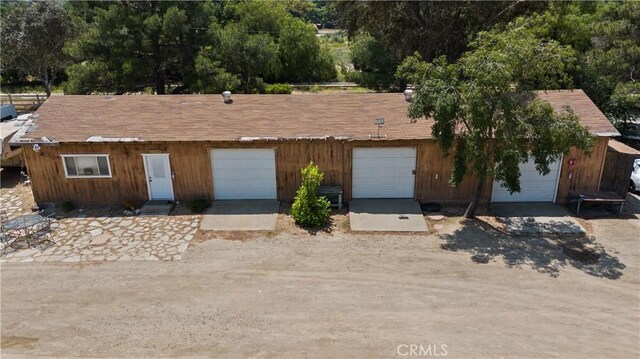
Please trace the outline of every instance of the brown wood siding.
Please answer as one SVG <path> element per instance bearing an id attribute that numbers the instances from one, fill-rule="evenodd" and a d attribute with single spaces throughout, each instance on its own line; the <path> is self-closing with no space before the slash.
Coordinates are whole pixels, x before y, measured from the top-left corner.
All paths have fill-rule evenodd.
<path id="1" fill-rule="evenodd" d="M 25 148 L 25 156 L 35 199 L 37 203 L 72 201 L 78 203 L 119 203 L 131 200 L 136 201 L 148 200 L 148 195 L 142 153 L 170 153 L 171 170 L 175 173 L 174 190 L 176 199 L 186 200 L 202 197 L 210 197 L 212 190 L 210 165 L 205 147 L 201 144 L 154 143 L 134 144 L 110 143 L 112 144 L 63 144 L 59 146 L 43 146 L 37 154 L 30 147 Z M 62 154 L 109 154 L 112 178 L 66 178 L 61 158 Z"/>
<path id="2" fill-rule="evenodd" d="M 625 198 L 629 189 L 630 183 L 630 177 L 633 170 L 633 164 L 637 154 L 623 153 L 619 152 L 609 146 L 606 155 L 605 163 L 599 190 L 602 191 L 612 191 Z"/>
<path id="3" fill-rule="evenodd" d="M 104 144 L 68 143 L 57 146 L 44 146 L 37 154 L 29 147 L 25 147 L 24 155 L 32 181 L 32 187 L 37 203 L 71 201 L 78 203 L 122 203 L 129 200 L 143 201 L 148 199 L 148 195 L 142 153 L 170 153 L 171 168 L 175 175 L 173 185 L 176 200 L 183 201 L 198 198 L 214 198 L 210 150 L 216 148 L 274 148 L 276 157 L 276 175 L 278 200 L 291 202 L 301 181 L 300 169 L 313 160 L 325 174 L 323 183 L 329 185 L 343 185 L 345 202 L 351 199 L 351 183 L 352 149 L 358 147 L 413 147 L 417 149 L 415 188 L 415 198 L 422 201 L 453 202 L 467 202 L 473 196 L 477 182 L 471 175 L 457 188 L 452 188 L 448 183 L 452 169 L 451 160 L 443 156 L 438 144 L 431 140 L 370 141 L 305 140 L 289 141 L 227 142 L 108 143 Z M 558 193 L 559 200 L 565 198 L 569 190 L 597 190 L 607 147 L 606 139 L 600 139 L 590 158 L 576 152 L 565 156 Z M 109 154 L 113 178 L 65 178 L 61 154 Z M 568 172 L 566 163 L 569 158 L 579 159 L 577 165 L 570 167 L 573 174 L 572 180 L 568 181 Z M 487 202 L 491 197 L 491 181 L 488 181 L 482 199 Z"/>
<path id="4" fill-rule="evenodd" d="M 478 182 L 477 178 L 472 175 L 468 175 L 460 185 L 454 188 L 449 183 L 453 167 L 451 156 L 445 157 L 439 145 L 436 141 L 427 141 L 422 146 L 418 154 L 418 161 L 416 181 L 417 181 L 417 199 L 424 201 L 457 202 L 465 202 L 470 200 L 475 192 Z M 492 181 L 488 180 L 480 200 L 484 202 L 488 201 L 491 195 Z"/>
<path id="5" fill-rule="evenodd" d="M 323 184 L 328 185 L 343 185 L 343 149 L 347 146 L 339 141 L 332 141 L 316 140 L 314 141 L 293 141 L 279 142 L 276 149 L 276 166 L 278 189 L 278 198 L 282 201 L 289 201 L 293 199 L 297 190 L 301 183 L 301 169 L 307 165 L 310 161 L 314 162 L 324 174 Z"/>
<path id="6" fill-rule="evenodd" d="M 607 137 L 599 137 L 590 156 L 576 149 L 571 150 L 569 154 L 564 156 L 557 192 L 556 202 L 562 204 L 566 203 L 570 192 L 593 192 L 598 191 L 603 169 L 606 156 L 609 138 Z M 578 162 L 574 165 L 568 165 L 570 159 L 574 159 Z"/>

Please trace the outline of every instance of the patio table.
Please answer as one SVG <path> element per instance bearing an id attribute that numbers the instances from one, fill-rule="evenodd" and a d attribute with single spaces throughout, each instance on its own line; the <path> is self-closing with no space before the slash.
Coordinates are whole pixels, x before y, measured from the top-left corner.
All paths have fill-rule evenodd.
<path id="1" fill-rule="evenodd" d="M 29 229 L 34 226 L 40 223 L 44 220 L 43 216 L 39 214 L 31 214 L 19 216 L 9 220 L 3 224 L 4 230 L 9 230 L 24 231 L 29 243 Z"/>

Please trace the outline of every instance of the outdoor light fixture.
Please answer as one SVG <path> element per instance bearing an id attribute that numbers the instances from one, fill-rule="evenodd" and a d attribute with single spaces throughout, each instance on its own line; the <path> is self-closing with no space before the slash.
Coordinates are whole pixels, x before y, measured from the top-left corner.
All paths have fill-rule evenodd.
<path id="1" fill-rule="evenodd" d="M 41 147 L 39 144 L 35 143 L 33 146 L 33 151 L 38 152 L 40 151 Z"/>

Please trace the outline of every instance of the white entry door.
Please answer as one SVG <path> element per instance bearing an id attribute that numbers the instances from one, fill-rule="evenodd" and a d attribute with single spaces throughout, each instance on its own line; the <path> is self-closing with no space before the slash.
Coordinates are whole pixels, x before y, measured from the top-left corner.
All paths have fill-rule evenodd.
<path id="1" fill-rule="evenodd" d="M 494 180 L 492 194 L 492 202 L 555 202 L 558 183 L 561 167 L 562 159 L 550 164 L 550 173 L 545 176 L 540 174 L 537 170 L 534 162 L 531 158 L 528 162 L 519 164 L 519 169 L 521 174 L 520 181 L 521 191 L 510 194 L 506 188 L 501 186 L 501 182 Z"/>
<path id="2" fill-rule="evenodd" d="M 214 188 L 214 199 L 219 200 L 260 199 L 277 199 L 275 149 L 213 149 L 211 154 Z"/>
<path id="3" fill-rule="evenodd" d="M 143 154 L 144 164 L 150 201 L 151 200 L 174 200 L 171 171 L 169 158 L 169 154 Z"/>
<path id="4" fill-rule="evenodd" d="M 379 148 L 354 148 L 352 156 L 352 198 L 414 198 L 415 171 L 416 165 L 416 148 L 387 148 L 381 147 Z"/>

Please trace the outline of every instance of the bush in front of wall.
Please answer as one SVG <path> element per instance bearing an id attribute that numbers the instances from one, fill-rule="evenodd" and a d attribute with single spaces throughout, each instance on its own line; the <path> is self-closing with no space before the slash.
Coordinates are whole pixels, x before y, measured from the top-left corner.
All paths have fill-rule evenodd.
<path id="1" fill-rule="evenodd" d="M 301 170 L 302 176 L 302 183 L 296 194 L 292 207 L 291 212 L 296 224 L 306 228 L 323 226 L 329 218 L 330 214 L 330 202 L 324 197 L 318 196 L 317 191 L 324 175 L 311 161 L 309 165 Z"/>
<path id="2" fill-rule="evenodd" d="M 135 201 L 126 201 L 123 205 L 123 206 L 125 210 L 133 212 L 134 211 L 138 208 L 138 203 Z"/>
<path id="3" fill-rule="evenodd" d="M 197 199 L 189 201 L 186 205 L 187 208 L 193 213 L 201 213 L 205 211 L 210 205 L 211 201 L 207 199 L 201 198 L 202 199 Z"/>
<path id="4" fill-rule="evenodd" d="M 69 212 L 75 209 L 76 207 L 74 203 L 70 201 L 64 201 L 61 205 L 61 207 L 60 207 L 63 212 Z"/>
<path id="5" fill-rule="evenodd" d="M 288 84 L 277 83 L 275 84 L 269 84 L 265 86 L 265 93 L 268 94 L 291 94 L 293 90 L 293 89 L 292 85 Z"/>

